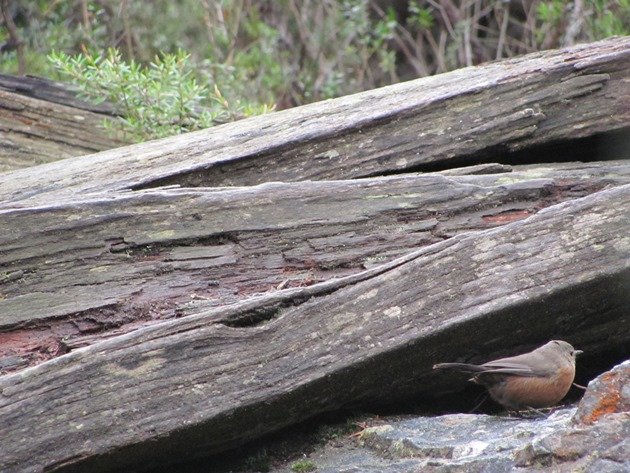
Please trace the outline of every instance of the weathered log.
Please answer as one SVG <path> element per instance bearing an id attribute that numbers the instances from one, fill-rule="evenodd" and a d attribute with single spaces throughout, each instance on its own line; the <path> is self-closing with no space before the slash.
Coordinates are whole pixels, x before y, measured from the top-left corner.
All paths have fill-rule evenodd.
<path id="1" fill-rule="evenodd" d="M 42 79 L 27 77 L 15 78 L 0 74 L 0 172 L 3 172 L 118 147 L 126 144 L 123 140 L 113 138 L 100 126 L 109 108 L 91 106 L 79 100 L 61 86 Z"/>
<path id="2" fill-rule="evenodd" d="M 105 102 L 98 104 L 91 103 L 78 98 L 78 89 L 66 84 L 35 76 L 15 76 L 4 74 L 0 74 L 0 89 L 33 98 L 92 112 L 114 116 L 115 114 L 114 108 L 109 103 Z"/>
<path id="3" fill-rule="evenodd" d="M 627 209 L 630 202 L 630 184 L 547 208 L 527 219 L 485 231 L 460 234 L 392 262 L 355 275 L 304 288 L 293 289 L 160 324 L 83 348 L 35 367 L 0 378 L 0 464 L 2 471 L 109 471 L 168 463 L 221 450 L 306 418 L 350 403 L 441 391 L 430 370 L 433 362 L 471 355 L 470 346 L 490 357 L 553 337 L 567 339 L 588 350 L 590 345 L 606 338 L 608 346 L 627 347 L 630 341 L 629 301 L 626 288 L 630 271 Z M 456 334 L 460 344 L 447 343 Z"/>
<path id="4" fill-rule="evenodd" d="M 277 183 L 248 188 L 218 189 L 162 189 L 71 198 L 43 207 L 0 209 L 0 374 L 34 364 L 109 336 L 117 335 L 161 319 L 172 318 L 193 301 L 206 301 L 220 307 L 258 293 L 312 284 L 329 278 L 346 276 L 464 232 L 490 228 L 527 217 L 549 205 L 592 193 L 605 187 L 630 183 L 630 162 L 530 167 L 492 175 L 406 175 L 352 181 Z"/>
<path id="5" fill-rule="evenodd" d="M 248 185 L 271 181 L 289 181 L 355 178 L 409 170 L 424 170 L 437 164 L 442 168 L 482 161 L 496 162 L 496 154 L 563 140 L 569 140 L 627 128 L 630 121 L 630 94 L 626 83 L 630 74 L 630 37 L 621 37 L 464 69 L 249 119 L 201 131 L 104 152 L 81 159 L 72 159 L 50 164 L 36 170 L 26 170 L 0 176 L 0 200 L 18 200 L 38 195 L 50 201 L 62 194 L 154 187 L 162 185 L 203 186 Z"/>

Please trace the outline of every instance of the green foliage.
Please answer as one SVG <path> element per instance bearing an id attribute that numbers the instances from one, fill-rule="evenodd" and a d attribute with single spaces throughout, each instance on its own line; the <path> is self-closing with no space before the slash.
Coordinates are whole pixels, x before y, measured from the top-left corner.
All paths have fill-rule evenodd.
<path id="1" fill-rule="evenodd" d="M 188 51 L 187 64 L 199 84 L 209 84 L 208 104 L 216 83 L 229 105 L 247 114 L 266 103 L 276 103 L 283 108 L 355 92 L 425 75 L 438 73 L 464 66 L 579 42 L 591 41 L 614 35 L 630 35 L 630 0 L 585 0 L 581 3 L 559 0 L 532 0 L 524 9 L 511 2 L 491 0 L 411 0 L 407 2 L 385 2 L 373 0 L 146 0 L 133 2 L 114 0 L 8 1 L 23 45 L 26 73 L 57 78 L 61 75 L 45 58 L 53 50 L 72 55 L 116 47 L 123 59 L 150 68 L 156 55 Z M 10 51 L 3 54 L 0 66 L 2 72 L 15 73 L 17 69 L 16 51 Z M 220 111 L 221 97 L 217 96 L 209 108 Z M 6 30 L 0 28 L 0 42 L 9 40 Z M 161 121 L 153 127 L 162 128 Z"/>
<path id="2" fill-rule="evenodd" d="M 630 33 L 630 0 L 618 0 L 614 1 L 598 0 L 587 0 L 586 3 L 591 9 L 593 14 L 588 17 L 588 21 L 593 39 L 618 35 L 626 35 Z"/>
<path id="3" fill-rule="evenodd" d="M 550 1 L 545 1 L 538 4 L 536 8 L 537 18 L 542 22 L 551 25 L 556 25 L 563 18 L 565 6 L 565 2 L 562 0 L 554 0 Z"/>
<path id="4" fill-rule="evenodd" d="M 107 101 L 113 104 L 122 117 L 117 121 L 105 120 L 104 125 L 115 133 L 121 131 L 134 141 L 142 141 L 209 127 L 216 123 L 232 120 L 244 115 L 265 112 L 267 108 L 253 105 L 241 106 L 240 101 L 235 105 L 226 100 L 215 84 L 212 94 L 206 86 L 198 82 L 189 63 L 190 56 L 182 51 L 158 56 L 146 67 L 133 60 L 125 61 L 118 50 L 110 48 L 105 56 L 96 53 L 71 56 L 62 52 L 52 52 L 48 58 L 60 73 L 71 80 L 79 89 L 82 97 L 95 103 Z"/>
<path id="5" fill-rule="evenodd" d="M 407 19 L 407 23 L 411 28 L 424 29 L 429 29 L 433 27 L 435 20 L 431 9 L 427 8 L 421 7 L 419 1 L 410 1 L 408 7 L 409 15 Z"/>
<path id="6" fill-rule="evenodd" d="M 258 101 L 280 101 L 281 106 L 294 105 L 351 93 L 364 88 L 390 83 L 396 68 L 396 53 L 389 45 L 398 22 L 393 11 L 381 18 L 371 15 L 371 0 L 315 1 L 279 0 L 264 4 L 251 0 L 223 0 L 223 13 L 229 11 L 233 14 L 224 14 L 221 21 L 210 18 L 212 34 L 204 55 L 214 65 L 207 70 L 210 77 L 222 84 L 228 83 L 235 84 L 249 83 L 253 86 L 246 93 L 256 92 Z M 234 14 L 237 9 L 244 9 L 248 14 Z"/>
<path id="7" fill-rule="evenodd" d="M 264 473 L 270 471 L 271 468 L 270 463 L 270 459 L 267 452 L 265 448 L 261 448 L 256 454 L 250 456 L 245 459 L 245 466 L 249 471 L 260 472 Z"/>
<path id="8" fill-rule="evenodd" d="M 585 0 L 579 20 L 582 24 L 582 35 L 585 40 L 591 41 L 617 35 L 630 35 L 630 0 Z M 553 28 L 563 29 L 567 27 L 574 5 L 561 0 L 552 0 L 550 1 L 541 1 L 536 7 L 536 18 L 540 26 L 536 32 L 537 43 L 543 43 L 545 38 Z"/>
<path id="9" fill-rule="evenodd" d="M 303 460 L 299 460 L 293 463 L 291 467 L 291 471 L 298 473 L 305 473 L 315 471 L 317 468 L 314 462 L 304 459 Z"/>
<path id="10" fill-rule="evenodd" d="M 273 103 L 286 82 L 290 80 L 282 66 L 285 54 L 279 43 L 279 32 L 261 18 L 259 9 L 255 8 L 248 9 L 246 14 L 237 11 L 246 3 L 242 0 L 223 0 L 217 8 L 215 14 L 207 18 L 209 39 L 204 42 L 204 48 L 200 52 L 204 59 L 199 64 L 199 72 L 211 82 L 222 84 L 222 88 L 227 95 L 239 97 L 246 102 Z M 224 11 L 231 13 L 224 16 Z"/>

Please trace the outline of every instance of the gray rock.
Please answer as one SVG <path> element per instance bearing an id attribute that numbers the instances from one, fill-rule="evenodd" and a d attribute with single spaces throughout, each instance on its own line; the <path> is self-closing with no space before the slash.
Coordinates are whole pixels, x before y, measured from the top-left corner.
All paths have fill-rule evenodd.
<path id="1" fill-rule="evenodd" d="M 438 417 L 421 417 L 395 421 L 365 429 L 361 435 L 361 445 L 354 452 L 346 450 L 322 452 L 311 457 L 320 472 L 328 473 L 345 471 L 352 472 L 374 471 L 401 472 L 421 471 L 438 472 L 471 472 L 500 473 L 512 471 L 515 464 L 514 451 L 525 446 L 534 440 L 569 425 L 576 408 L 559 410 L 547 418 L 524 419 L 468 414 L 447 415 Z"/>

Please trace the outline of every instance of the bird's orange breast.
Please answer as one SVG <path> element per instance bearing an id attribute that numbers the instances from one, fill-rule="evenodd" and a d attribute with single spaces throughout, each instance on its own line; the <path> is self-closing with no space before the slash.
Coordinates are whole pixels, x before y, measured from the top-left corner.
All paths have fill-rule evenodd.
<path id="1" fill-rule="evenodd" d="M 558 370 L 556 374 L 550 377 L 527 377 L 512 375 L 505 375 L 501 381 L 487 387 L 492 397 L 501 404 L 509 408 L 517 409 L 529 407 L 536 408 L 550 407 L 558 403 L 568 392 L 572 384 L 575 373 L 574 367 L 568 365 L 568 367 Z"/>

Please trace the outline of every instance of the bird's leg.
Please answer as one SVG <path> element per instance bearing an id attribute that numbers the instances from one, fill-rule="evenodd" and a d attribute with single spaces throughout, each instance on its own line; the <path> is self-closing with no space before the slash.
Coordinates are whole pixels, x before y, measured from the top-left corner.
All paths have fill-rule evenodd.
<path id="1" fill-rule="evenodd" d="M 522 410 L 513 410 L 509 409 L 507 410 L 508 416 L 517 419 L 525 419 L 542 416 L 543 417 L 548 417 L 545 413 L 540 410 L 530 407 L 526 406 L 526 408 Z"/>
<path id="2" fill-rule="evenodd" d="M 467 413 L 472 413 L 476 412 L 479 407 L 488 399 L 488 395 L 486 394 L 482 394 L 476 399 L 478 399 L 483 396 L 482 400 L 472 409 Z"/>
<path id="3" fill-rule="evenodd" d="M 533 412 L 539 415 L 539 416 L 547 418 L 551 413 L 553 408 L 547 408 L 548 412 L 546 413 L 541 410 L 528 406 L 526 406 L 526 410 L 522 412 Z"/>

